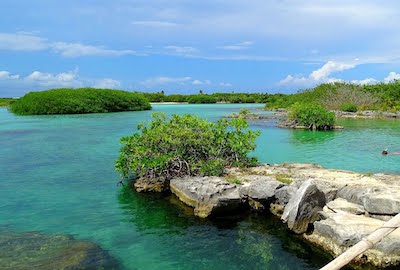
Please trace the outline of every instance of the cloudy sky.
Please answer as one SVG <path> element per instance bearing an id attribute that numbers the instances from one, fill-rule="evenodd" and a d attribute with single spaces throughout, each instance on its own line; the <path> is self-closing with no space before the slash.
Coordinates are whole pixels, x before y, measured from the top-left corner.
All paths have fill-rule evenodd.
<path id="1" fill-rule="evenodd" d="M 400 3 L 396 1 L 350 0 L 250 0 L 205 0 L 201 1 L 177 0 L 67 0 L 0 0 L 0 96 L 18 97 L 29 91 L 61 87 L 106 87 L 130 90 L 153 91 L 163 90 L 167 93 L 192 93 L 201 89 L 206 92 L 224 91 L 267 92 L 293 92 L 324 82 L 343 80 L 364 83 L 386 82 L 400 78 Z"/>

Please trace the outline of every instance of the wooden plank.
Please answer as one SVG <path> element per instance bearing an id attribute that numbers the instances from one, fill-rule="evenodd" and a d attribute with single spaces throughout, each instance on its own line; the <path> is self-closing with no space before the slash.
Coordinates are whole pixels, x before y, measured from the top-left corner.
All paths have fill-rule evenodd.
<path id="1" fill-rule="evenodd" d="M 391 233 L 396 229 L 400 227 L 400 213 L 388 221 L 381 227 L 376 230 L 367 237 L 363 239 L 355 245 L 350 248 L 343 253 L 328 264 L 319 270 L 338 270 L 349 263 L 355 258 L 374 246 L 374 245 L 380 241 L 386 236 Z"/>

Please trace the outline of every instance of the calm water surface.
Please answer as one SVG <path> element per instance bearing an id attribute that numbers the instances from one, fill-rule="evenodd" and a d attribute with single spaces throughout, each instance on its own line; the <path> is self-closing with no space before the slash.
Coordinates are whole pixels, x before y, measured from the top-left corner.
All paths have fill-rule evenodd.
<path id="1" fill-rule="evenodd" d="M 241 220 L 204 221 L 192 216 L 191 210 L 183 206 L 171 196 L 137 194 L 119 189 L 116 184 L 119 178 L 114 169 L 114 161 L 118 154 L 120 137 L 133 133 L 140 122 L 150 119 L 152 112 L 163 111 L 167 113 L 192 113 L 213 121 L 229 113 L 236 112 L 245 107 L 257 108 L 262 105 L 153 105 L 153 111 L 100 114 L 53 116 L 31 116 L 23 117 L 11 115 L 5 108 L 0 108 L 0 225 L 16 231 L 29 231 L 36 230 L 46 233 L 69 233 L 80 239 L 87 239 L 98 243 L 120 261 L 123 269 L 317 269 L 326 262 L 325 258 L 277 225 L 272 217 L 252 215 Z M 306 162 L 315 162 L 330 168 L 347 169 L 363 172 L 383 172 L 400 173 L 400 156 L 383 156 L 379 153 L 385 148 L 394 151 L 400 151 L 400 122 L 384 120 L 347 120 L 342 123 L 347 129 L 336 132 L 321 132 L 295 131 L 275 128 L 271 121 L 255 122 L 252 128 L 261 130 L 262 134 L 258 139 L 258 147 L 254 154 L 263 162 L 278 163 L 287 161 Z"/>

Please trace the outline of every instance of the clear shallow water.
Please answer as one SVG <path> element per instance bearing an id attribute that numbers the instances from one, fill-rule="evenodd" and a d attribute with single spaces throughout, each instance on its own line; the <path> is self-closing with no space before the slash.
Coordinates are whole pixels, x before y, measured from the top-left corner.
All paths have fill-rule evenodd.
<path id="1" fill-rule="evenodd" d="M 36 230 L 46 233 L 62 233 L 71 234 L 80 239 L 92 240 L 111 252 L 121 263 L 122 269 L 318 269 L 327 259 L 315 255 L 315 251 L 277 226 L 273 219 L 262 216 L 252 215 L 239 221 L 225 220 L 214 222 L 200 220 L 192 216 L 190 209 L 184 207 L 172 197 L 142 195 L 122 190 L 115 185 L 119 178 L 114 169 L 114 161 L 118 154 L 120 137 L 133 133 L 138 123 L 149 119 L 154 111 L 164 111 L 168 114 L 175 113 L 192 113 L 213 120 L 248 106 L 255 108 L 260 105 L 155 105 L 153 111 L 82 115 L 18 117 L 8 113 L 6 109 L 0 107 L 0 226 L 5 226 L 15 231 L 29 231 Z M 315 162 L 331 168 L 348 169 L 366 172 L 387 172 L 400 173 L 400 156 L 381 156 L 380 152 L 384 147 L 394 151 L 400 151 L 400 122 L 371 120 L 345 120 L 346 130 L 337 132 L 319 132 L 295 131 L 275 128 L 272 123 L 257 124 L 252 127 L 263 130 L 255 154 L 264 162 L 275 163 L 288 161 Z"/>

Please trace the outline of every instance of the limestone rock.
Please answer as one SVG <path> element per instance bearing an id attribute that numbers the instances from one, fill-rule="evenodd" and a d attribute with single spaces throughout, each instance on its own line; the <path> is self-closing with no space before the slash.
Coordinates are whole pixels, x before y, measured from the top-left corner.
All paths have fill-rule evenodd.
<path id="1" fill-rule="evenodd" d="M 169 181 L 163 178 L 152 179 L 144 178 L 139 178 L 134 182 L 134 186 L 137 192 L 161 192 L 168 191 L 169 189 Z"/>
<path id="2" fill-rule="evenodd" d="M 348 185 L 339 190 L 338 196 L 347 200 L 351 202 L 363 205 L 366 211 L 372 214 L 387 215 L 394 215 L 400 212 L 400 193 L 392 190 L 388 188 L 380 187 L 364 187 L 357 185 Z"/>
<path id="3" fill-rule="evenodd" d="M 287 185 L 289 186 L 284 186 L 280 188 L 275 190 L 275 194 L 276 203 L 282 205 L 286 205 L 289 201 L 295 194 L 297 190 L 297 188 L 291 185 Z"/>
<path id="4" fill-rule="evenodd" d="M 295 232 L 300 234 L 306 232 L 309 224 L 313 222 L 318 219 L 318 213 L 322 208 L 326 202 L 324 193 L 320 191 L 312 180 L 308 180 L 302 184 L 296 193 L 294 197 L 291 198 L 289 202 L 286 206 L 283 214 L 281 219 L 285 222 L 287 222 L 289 228 Z"/>
<path id="5" fill-rule="evenodd" d="M 194 213 L 195 215 L 203 218 L 220 214 L 227 214 L 239 210 L 243 205 L 242 196 L 239 191 L 239 187 L 236 185 L 228 182 L 222 178 L 218 177 L 184 177 L 186 178 L 172 179 L 170 182 L 170 189 L 182 202 L 194 208 Z"/>
<path id="6" fill-rule="evenodd" d="M 361 215 L 365 213 L 364 207 L 360 205 L 353 203 L 349 202 L 346 200 L 342 198 L 338 198 L 333 201 L 329 202 L 328 202 L 324 209 L 325 212 L 346 212 L 357 215 Z"/>
<path id="7" fill-rule="evenodd" d="M 276 190 L 284 186 L 282 182 L 277 181 L 275 178 L 267 176 L 254 176 L 252 180 L 247 179 L 249 182 L 244 185 L 240 188 L 240 191 L 243 196 L 246 196 L 258 201 L 264 202 L 272 200 L 274 198 Z"/>
<path id="8" fill-rule="evenodd" d="M 68 235 L 47 235 L 36 232 L 32 232 L 18 233 L 6 231 L 0 231 L 0 269 L 7 270 L 18 270 L 39 269 L 43 270 L 64 269 L 117 269 L 117 262 L 105 251 L 95 244 L 87 241 L 76 240 Z"/>
<path id="9" fill-rule="evenodd" d="M 348 248 L 354 245 L 380 227 L 385 223 L 383 221 L 360 215 L 356 215 L 342 212 L 328 214 L 328 219 L 317 221 L 314 224 L 314 229 L 313 233 L 309 235 L 305 235 L 306 239 L 320 246 L 334 255 L 337 256 L 342 253 Z M 370 263 L 379 267 L 383 267 L 397 265 L 400 263 L 400 230 L 397 229 L 386 237 L 380 242 L 376 244 L 373 248 L 365 252 L 363 256 L 356 258 L 356 261 L 364 263 Z"/>

